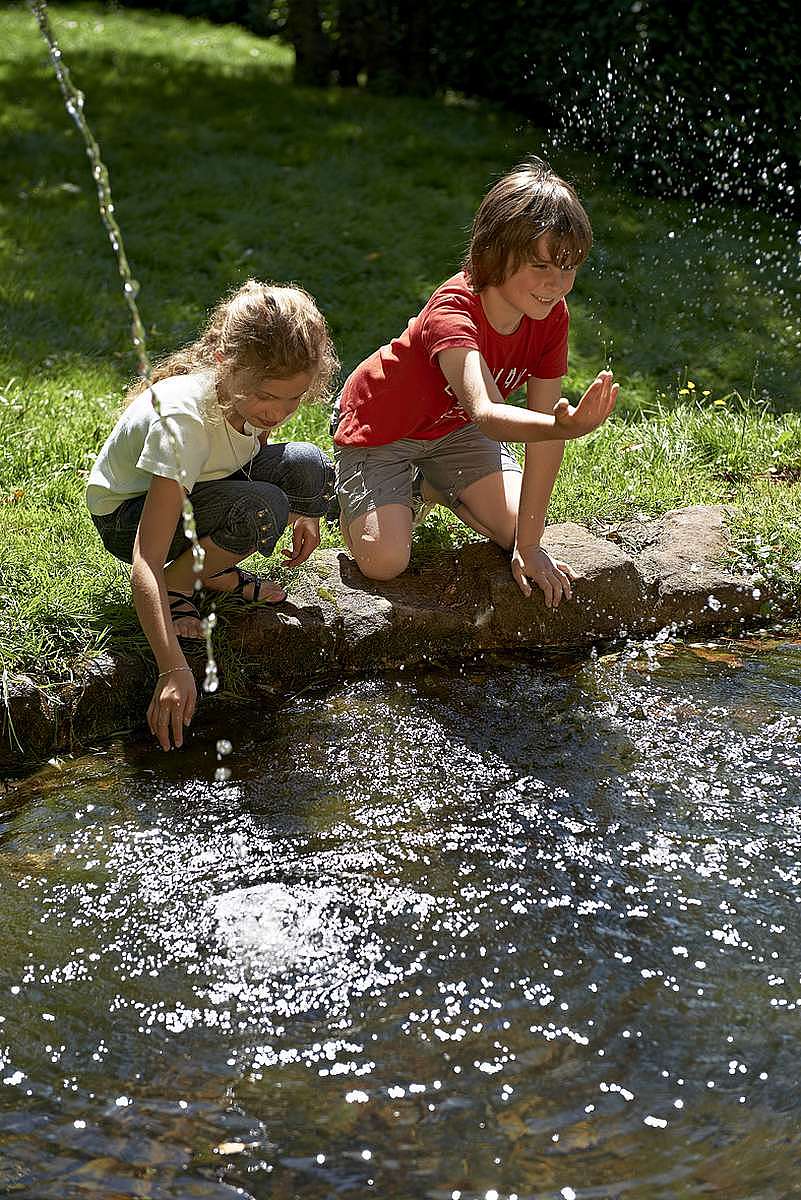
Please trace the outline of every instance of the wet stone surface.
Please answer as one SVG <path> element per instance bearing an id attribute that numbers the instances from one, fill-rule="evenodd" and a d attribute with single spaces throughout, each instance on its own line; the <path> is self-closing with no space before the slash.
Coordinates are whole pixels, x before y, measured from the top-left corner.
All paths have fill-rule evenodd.
<path id="1" fill-rule="evenodd" d="M 230 615 L 226 637 L 246 654 L 247 693 L 257 701 L 272 702 L 311 684 L 355 674 L 440 660 L 464 660 L 488 650 L 568 648 L 585 652 L 595 643 L 633 636 L 654 637 L 661 630 L 742 631 L 763 614 L 767 603 L 778 617 L 783 599 L 720 566 L 729 545 L 725 510 L 720 506 L 696 506 L 669 512 L 657 520 L 621 527 L 614 542 L 571 523 L 548 527 L 545 547 L 571 564 L 576 575 L 573 600 L 548 611 L 537 588 L 530 600 L 523 597 L 511 576 L 507 555 L 493 545 L 478 542 L 442 555 L 386 584 L 368 582 L 344 551 L 319 551 L 299 573 L 288 602 L 276 608 L 245 607 Z M 156 678 L 148 661 L 108 654 L 77 675 L 71 685 L 39 693 L 30 680 L 11 681 L 7 702 L 0 701 L 3 734 L 0 743 L 0 769 L 44 759 L 57 750 L 74 749 L 119 729 L 143 725 L 146 697 Z M 200 681 L 206 665 L 200 649 L 192 661 Z"/>

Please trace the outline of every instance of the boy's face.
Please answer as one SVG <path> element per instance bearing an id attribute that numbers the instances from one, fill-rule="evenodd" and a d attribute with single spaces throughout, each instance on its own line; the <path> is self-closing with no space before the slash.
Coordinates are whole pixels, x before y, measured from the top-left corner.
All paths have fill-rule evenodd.
<path id="1" fill-rule="evenodd" d="M 544 319 L 552 310 L 572 289 L 576 274 L 576 267 L 566 267 L 554 261 L 549 235 L 545 234 L 534 241 L 530 260 L 506 276 L 504 281 L 496 290 L 504 301 L 518 312 L 536 320 Z"/>

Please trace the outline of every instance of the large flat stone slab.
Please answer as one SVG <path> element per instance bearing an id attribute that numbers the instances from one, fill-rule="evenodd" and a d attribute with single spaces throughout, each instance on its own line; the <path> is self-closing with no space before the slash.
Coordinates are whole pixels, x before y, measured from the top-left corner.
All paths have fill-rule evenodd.
<path id="1" fill-rule="evenodd" d="M 697 505 L 668 512 L 645 527 L 644 542 L 636 558 L 643 578 L 654 623 L 660 627 L 675 625 L 677 630 L 704 632 L 746 625 L 762 612 L 765 601 L 764 587 L 756 588 L 750 580 L 734 573 L 721 565 L 730 543 L 724 506 Z"/>
<path id="2" fill-rule="evenodd" d="M 582 526 L 570 523 L 550 526 L 542 543 L 551 555 L 568 563 L 575 574 L 572 600 L 549 610 L 537 588 L 528 599 L 523 596 L 511 575 L 507 556 L 494 547 L 494 569 L 490 577 L 491 597 L 494 608 L 492 627 L 494 648 L 511 648 L 516 645 L 542 649 L 554 647 L 586 647 L 597 641 L 618 636 L 621 630 L 631 631 L 634 619 L 640 617 L 643 600 L 643 585 L 635 560 L 621 548 L 610 541 L 594 536 Z"/>
<path id="3" fill-rule="evenodd" d="M 235 655 L 246 675 L 248 695 L 267 703 L 308 686 L 343 676 L 433 660 L 464 659 L 488 650 L 587 648 L 596 642 L 651 635 L 664 627 L 707 634 L 744 627 L 760 618 L 771 591 L 723 567 L 729 541 L 725 509 L 720 506 L 696 506 L 670 511 L 657 519 L 622 527 L 615 543 L 573 523 L 549 526 L 544 543 L 551 554 L 570 563 L 576 576 L 572 599 L 549 611 L 538 589 L 526 599 L 513 580 L 507 555 L 494 545 L 479 542 L 433 556 L 390 583 L 368 581 L 345 552 L 336 550 L 319 551 L 300 572 L 289 601 L 275 608 L 227 608 L 217 644 L 224 690 L 226 655 Z M 147 696 L 155 680 L 155 668 L 139 659 L 107 653 L 77 672 L 69 685 L 41 687 L 31 678 L 10 679 L 0 699 L 0 768 L 14 769 L 65 749 L 74 749 L 116 731 L 144 724 Z M 205 666 L 201 649 L 190 659 L 199 679 Z"/>

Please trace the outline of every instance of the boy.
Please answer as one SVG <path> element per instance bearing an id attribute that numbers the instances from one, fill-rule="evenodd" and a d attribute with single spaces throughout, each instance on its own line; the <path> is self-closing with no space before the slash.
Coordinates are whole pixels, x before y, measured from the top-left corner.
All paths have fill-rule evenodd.
<path id="1" fill-rule="evenodd" d="M 361 363 L 346 381 L 340 398 L 335 435 L 336 478 L 345 540 L 363 574 L 375 580 L 391 580 L 408 566 L 415 504 L 413 481 L 422 476 L 421 499 L 446 504 L 470 527 L 511 551 L 511 570 L 524 596 L 531 595 L 531 579 L 540 587 L 549 608 L 571 597 L 571 568 L 551 558 L 540 545 L 546 512 L 567 439 L 587 435 L 610 415 L 619 390 L 610 372 L 602 370 L 575 408 L 560 397 L 561 378 L 566 372 L 569 317 L 565 299 L 593 242 L 589 220 L 572 187 L 556 176 L 542 160 L 532 157 L 495 183 L 478 208 L 462 272 L 442 284 L 401 336 Z M 505 445 L 507 440 L 527 443 L 524 472 Z M 505 405 L 507 396 L 526 383 L 527 410 Z"/>

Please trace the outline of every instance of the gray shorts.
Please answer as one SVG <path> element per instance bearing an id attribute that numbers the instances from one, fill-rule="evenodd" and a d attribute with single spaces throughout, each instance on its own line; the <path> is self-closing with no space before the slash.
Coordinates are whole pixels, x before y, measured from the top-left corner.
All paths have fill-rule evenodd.
<path id="1" fill-rule="evenodd" d="M 465 489 L 485 476 L 504 471 L 521 472 L 520 464 L 506 445 L 489 438 L 472 423 L 435 440 L 403 439 L 382 446 L 368 447 L 335 446 L 335 484 L 342 514 L 347 524 L 369 512 L 390 504 L 404 504 L 414 511 L 413 494 L 413 476 L 417 467 L 429 484 L 444 496 L 448 505 L 454 507 Z"/>

